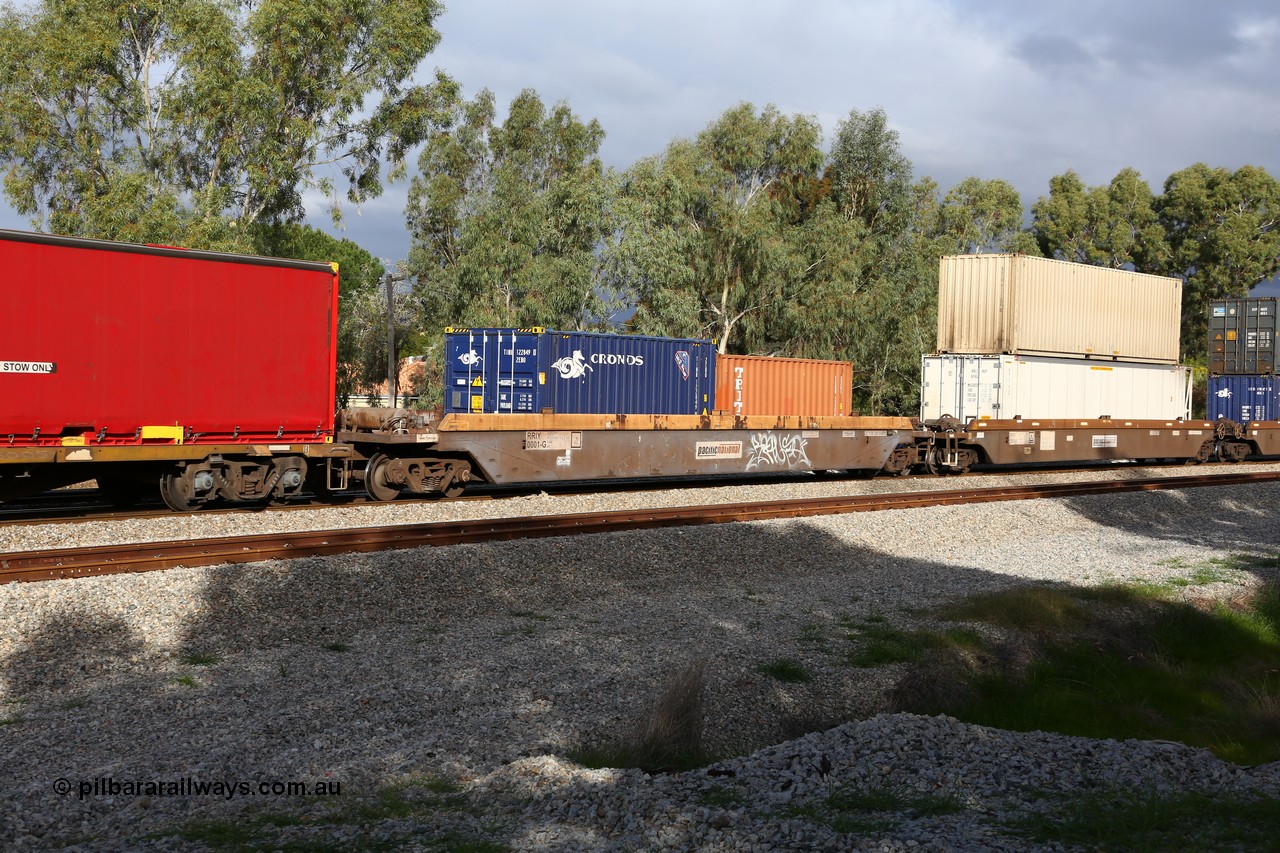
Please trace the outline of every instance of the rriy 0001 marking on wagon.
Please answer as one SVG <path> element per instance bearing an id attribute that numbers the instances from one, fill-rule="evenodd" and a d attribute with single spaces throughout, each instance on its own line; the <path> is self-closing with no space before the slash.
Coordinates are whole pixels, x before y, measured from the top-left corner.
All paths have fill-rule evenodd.
<path id="1" fill-rule="evenodd" d="M 1207 442 L 1212 442 L 1215 435 L 1215 423 L 1204 421 L 1107 420 L 1023 419 L 1002 421 L 990 420 L 973 421 L 968 425 L 965 443 L 980 449 L 985 463 L 997 464 L 1059 463 L 1137 459 L 1195 459 Z"/>

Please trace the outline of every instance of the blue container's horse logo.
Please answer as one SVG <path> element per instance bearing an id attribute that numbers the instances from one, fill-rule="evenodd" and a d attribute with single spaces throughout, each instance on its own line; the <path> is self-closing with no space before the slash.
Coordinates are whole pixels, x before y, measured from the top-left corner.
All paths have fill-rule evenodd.
<path id="1" fill-rule="evenodd" d="M 587 371 L 593 371 L 592 367 L 588 364 L 580 350 L 575 350 L 572 356 L 567 356 L 558 360 L 550 366 L 557 371 L 562 379 L 571 379 L 583 377 Z"/>

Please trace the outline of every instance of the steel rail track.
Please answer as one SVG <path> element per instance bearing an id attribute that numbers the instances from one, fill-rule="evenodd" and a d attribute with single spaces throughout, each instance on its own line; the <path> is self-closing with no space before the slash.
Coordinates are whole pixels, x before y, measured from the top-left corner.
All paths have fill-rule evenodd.
<path id="1" fill-rule="evenodd" d="M 0 582 L 52 580 L 97 575 L 340 554 L 642 529 L 976 503 L 1244 484 L 1280 480 L 1280 472 L 1244 473 L 966 489 L 633 510 L 580 514 L 442 522 L 285 533 L 0 554 Z"/>
<path id="2" fill-rule="evenodd" d="M 197 511 L 199 515 L 317 510 L 338 507 L 396 505 L 417 500 L 461 501 L 494 500 L 543 492 L 569 496 L 615 492 L 637 492 L 684 488 L 721 487 L 740 485 L 768 485 L 792 482 L 816 482 L 833 479 L 818 472 L 811 472 L 807 475 L 750 475 L 743 477 L 728 475 L 713 479 L 676 478 L 613 481 L 592 486 L 583 482 L 545 483 L 517 486 L 486 486 L 456 498 L 425 498 L 409 495 L 395 501 L 383 502 L 369 499 L 361 492 L 353 490 L 336 495 L 334 499 L 319 502 L 300 499 L 290 503 L 261 506 L 217 505 Z M 21 526 L 180 517 L 186 515 L 161 506 L 157 498 L 154 506 L 130 509 L 110 506 L 95 488 L 53 492 L 0 505 L 0 526 Z M 966 480 L 1025 474 L 1052 476 L 1104 470 L 1099 464 L 1086 466 L 977 469 L 963 475 Z M 1163 464 L 1125 462 L 1112 468 L 1185 468 L 1187 463 Z M 836 475 L 835 479 L 858 480 L 863 478 L 852 475 Z"/>

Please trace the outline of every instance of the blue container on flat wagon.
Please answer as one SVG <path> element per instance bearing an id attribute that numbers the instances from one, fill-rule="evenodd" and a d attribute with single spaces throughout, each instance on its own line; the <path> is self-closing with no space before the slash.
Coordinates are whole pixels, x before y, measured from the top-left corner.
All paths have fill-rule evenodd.
<path id="1" fill-rule="evenodd" d="M 532 328 L 446 328 L 444 412 L 496 413 L 701 414 L 711 411 L 715 388 L 715 346 L 711 340 L 669 338 L 551 330 Z"/>
<path id="2" fill-rule="evenodd" d="M 1274 375 L 1212 375 L 1208 378 L 1207 391 L 1207 414 L 1209 419 L 1227 418 L 1238 423 L 1280 419 L 1280 382 Z"/>

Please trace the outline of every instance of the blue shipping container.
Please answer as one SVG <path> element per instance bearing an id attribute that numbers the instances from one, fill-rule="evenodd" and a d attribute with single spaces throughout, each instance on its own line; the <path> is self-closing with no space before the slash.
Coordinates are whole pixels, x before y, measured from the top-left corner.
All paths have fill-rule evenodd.
<path id="1" fill-rule="evenodd" d="M 1280 391 L 1280 383 L 1273 375 L 1211 375 L 1208 380 L 1207 391 L 1207 413 L 1209 419 L 1227 418 L 1239 423 L 1261 420 L 1273 420 L 1280 416 L 1280 400 L 1277 396 Z"/>
<path id="2" fill-rule="evenodd" d="M 447 328 L 444 412 L 507 413 L 688 414 L 703 414 L 711 409 L 715 386 L 716 351 L 712 341 L 579 332 L 558 332 L 537 327 L 524 329 L 498 328 Z"/>

